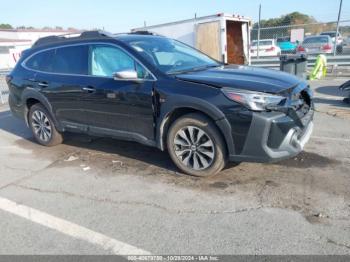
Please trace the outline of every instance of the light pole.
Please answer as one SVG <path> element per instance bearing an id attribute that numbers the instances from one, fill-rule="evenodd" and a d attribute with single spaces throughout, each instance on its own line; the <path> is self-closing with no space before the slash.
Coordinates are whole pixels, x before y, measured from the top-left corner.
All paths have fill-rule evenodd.
<path id="1" fill-rule="evenodd" d="M 333 51 L 333 55 L 335 56 L 337 52 L 337 44 L 338 40 L 339 28 L 339 24 L 341 15 L 342 7 L 342 0 L 340 0 L 340 4 L 339 9 L 337 23 L 336 31 L 335 40 L 335 46 Z"/>
<path id="2" fill-rule="evenodd" d="M 260 31 L 261 15 L 261 3 L 259 6 L 259 15 L 258 26 L 258 30 L 257 45 L 257 59 L 259 59 L 259 54 L 260 38 Z"/>

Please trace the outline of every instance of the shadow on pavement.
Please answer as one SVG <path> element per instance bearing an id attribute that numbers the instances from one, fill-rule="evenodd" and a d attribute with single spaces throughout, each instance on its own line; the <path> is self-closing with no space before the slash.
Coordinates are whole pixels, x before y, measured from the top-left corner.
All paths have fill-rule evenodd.
<path id="1" fill-rule="evenodd" d="M 9 110 L 5 111 L 1 111 L 0 114 L 0 130 L 2 130 L 15 135 L 21 137 L 25 139 L 31 140 L 32 135 L 29 129 L 26 125 L 24 121 L 13 116 Z"/>
<path id="2" fill-rule="evenodd" d="M 340 108 L 346 108 L 350 109 L 350 105 L 344 102 L 343 103 L 343 98 L 342 98 L 338 100 L 331 99 L 319 97 L 315 97 L 313 101 L 317 104 L 324 104 L 337 107 Z"/>
<path id="3" fill-rule="evenodd" d="M 171 171 L 178 171 L 172 162 L 168 154 L 161 151 L 156 148 L 146 146 L 133 142 L 124 141 L 108 138 L 93 137 L 86 135 L 70 133 L 64 133 L 65 139 L 64 144 L 69 146 L 98 151 L 110 154 L 115 154 L 132 159 L 135 159 L 149 164 L 168 169 Z M 10 111 L 0 112 L 0 130 L 7 132 L 24 139 L 32 143 L 36 143 L 34 140 L 30 130 L 26 125 L 24 121 L 13 116 Z"/>
<path id="4" fill-rule="evenodd" d="M 339 89 L 339 86 L 322 86 L 315 89 L 315 92 L 320 94 L 332 96 L 339 97 L 342 101 L 342 98 L 347 96 L 347 92 L 344 92 Z"/>
<path id="5" fill-rule="evenodd" d="M 172 171 L 179 171 L 175 166 L 167 153 L 168 152 L 163 152 L 158 149 L 153 147 L 149 147 L 135 142 L 124 141 L 110 138 L 96 137 L 85 135 L 70 133 L 66 133 L 65 136 L 64 144 L 72 146 L 79 148 L 83 148 L 87 149 L 101 152 L 109 154 L 116 154 L 127 158 L 136 160 L 152 165 Z"/>

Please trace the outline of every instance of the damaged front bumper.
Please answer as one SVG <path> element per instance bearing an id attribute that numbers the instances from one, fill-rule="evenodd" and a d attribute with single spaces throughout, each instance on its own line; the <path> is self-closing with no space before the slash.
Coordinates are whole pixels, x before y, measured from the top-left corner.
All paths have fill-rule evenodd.
<path id="1" fill-rule="evenodd" d="M 274 162 L 292 157 L 300 153 L 303 149 L 305 145 L 309 140 L 313 131 L 313 120 L 314 110 L 310 109 L 308 113 L 301 119 L 298 118 L 292 115 L 278 112 L 271 112 L 253 113 L 253 116 L 251 124 L 243 149 L 239 155 L 230 155 L 230 161 L 241 162 Z"/>

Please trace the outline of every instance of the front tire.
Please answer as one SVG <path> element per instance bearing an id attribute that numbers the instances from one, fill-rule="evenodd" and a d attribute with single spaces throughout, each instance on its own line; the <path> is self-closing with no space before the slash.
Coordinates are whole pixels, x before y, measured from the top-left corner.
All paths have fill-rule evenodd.
<path id="1" fill-rule="evenodd" d="M 28 118 L 28 122 L 33 134 L 36 141 L 40 144 L 46 146 L 53 146 L 63 143 L 63 137 L 61 133 L 59 133 L 55 126 L 50 114 L 44 106 L 40 104 L 35 104 L 30 108 Z"/>
<path id="2" fill-rule="evenodd" d="M 170 157 L 178 168 L 185 173 L 189 175 L 201 177 L 206 177 L 215 175 L 221 171 L 225 166 L 226 162 L 226 148 L 221 135 L 214 123 L 208 118 L 200 114 L 194 113 L 183 116 L 176 120 L 170 127 L 167 138 L 167 145 Z"/>

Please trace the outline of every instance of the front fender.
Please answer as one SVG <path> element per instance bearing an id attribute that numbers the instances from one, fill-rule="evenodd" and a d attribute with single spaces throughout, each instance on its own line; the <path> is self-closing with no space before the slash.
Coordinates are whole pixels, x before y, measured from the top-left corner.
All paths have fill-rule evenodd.
<path id="1" fill-rule="evenodd" d="M 212 104 L 204 100 L 199 98 L 186 96 L 182 95 L 172 95 L 171 98 L 167 98 L 160 108 L 160 114 L 158 118 L 156 131 L 156 138 L 157 146 L 162 150 L 166 149 L 163 142 L 165 137 L 166 127 L 173 112 L 179 109 L 191 109 L 202 113 L 206 115 L 212 119 L 216 124 L 219 130 L 222 134 L 226 143 L 229 153 L 234 153 L 234 145 L 233 140 L 231 134 L 231 127 L 223 112 L 216 107 Z"/>

